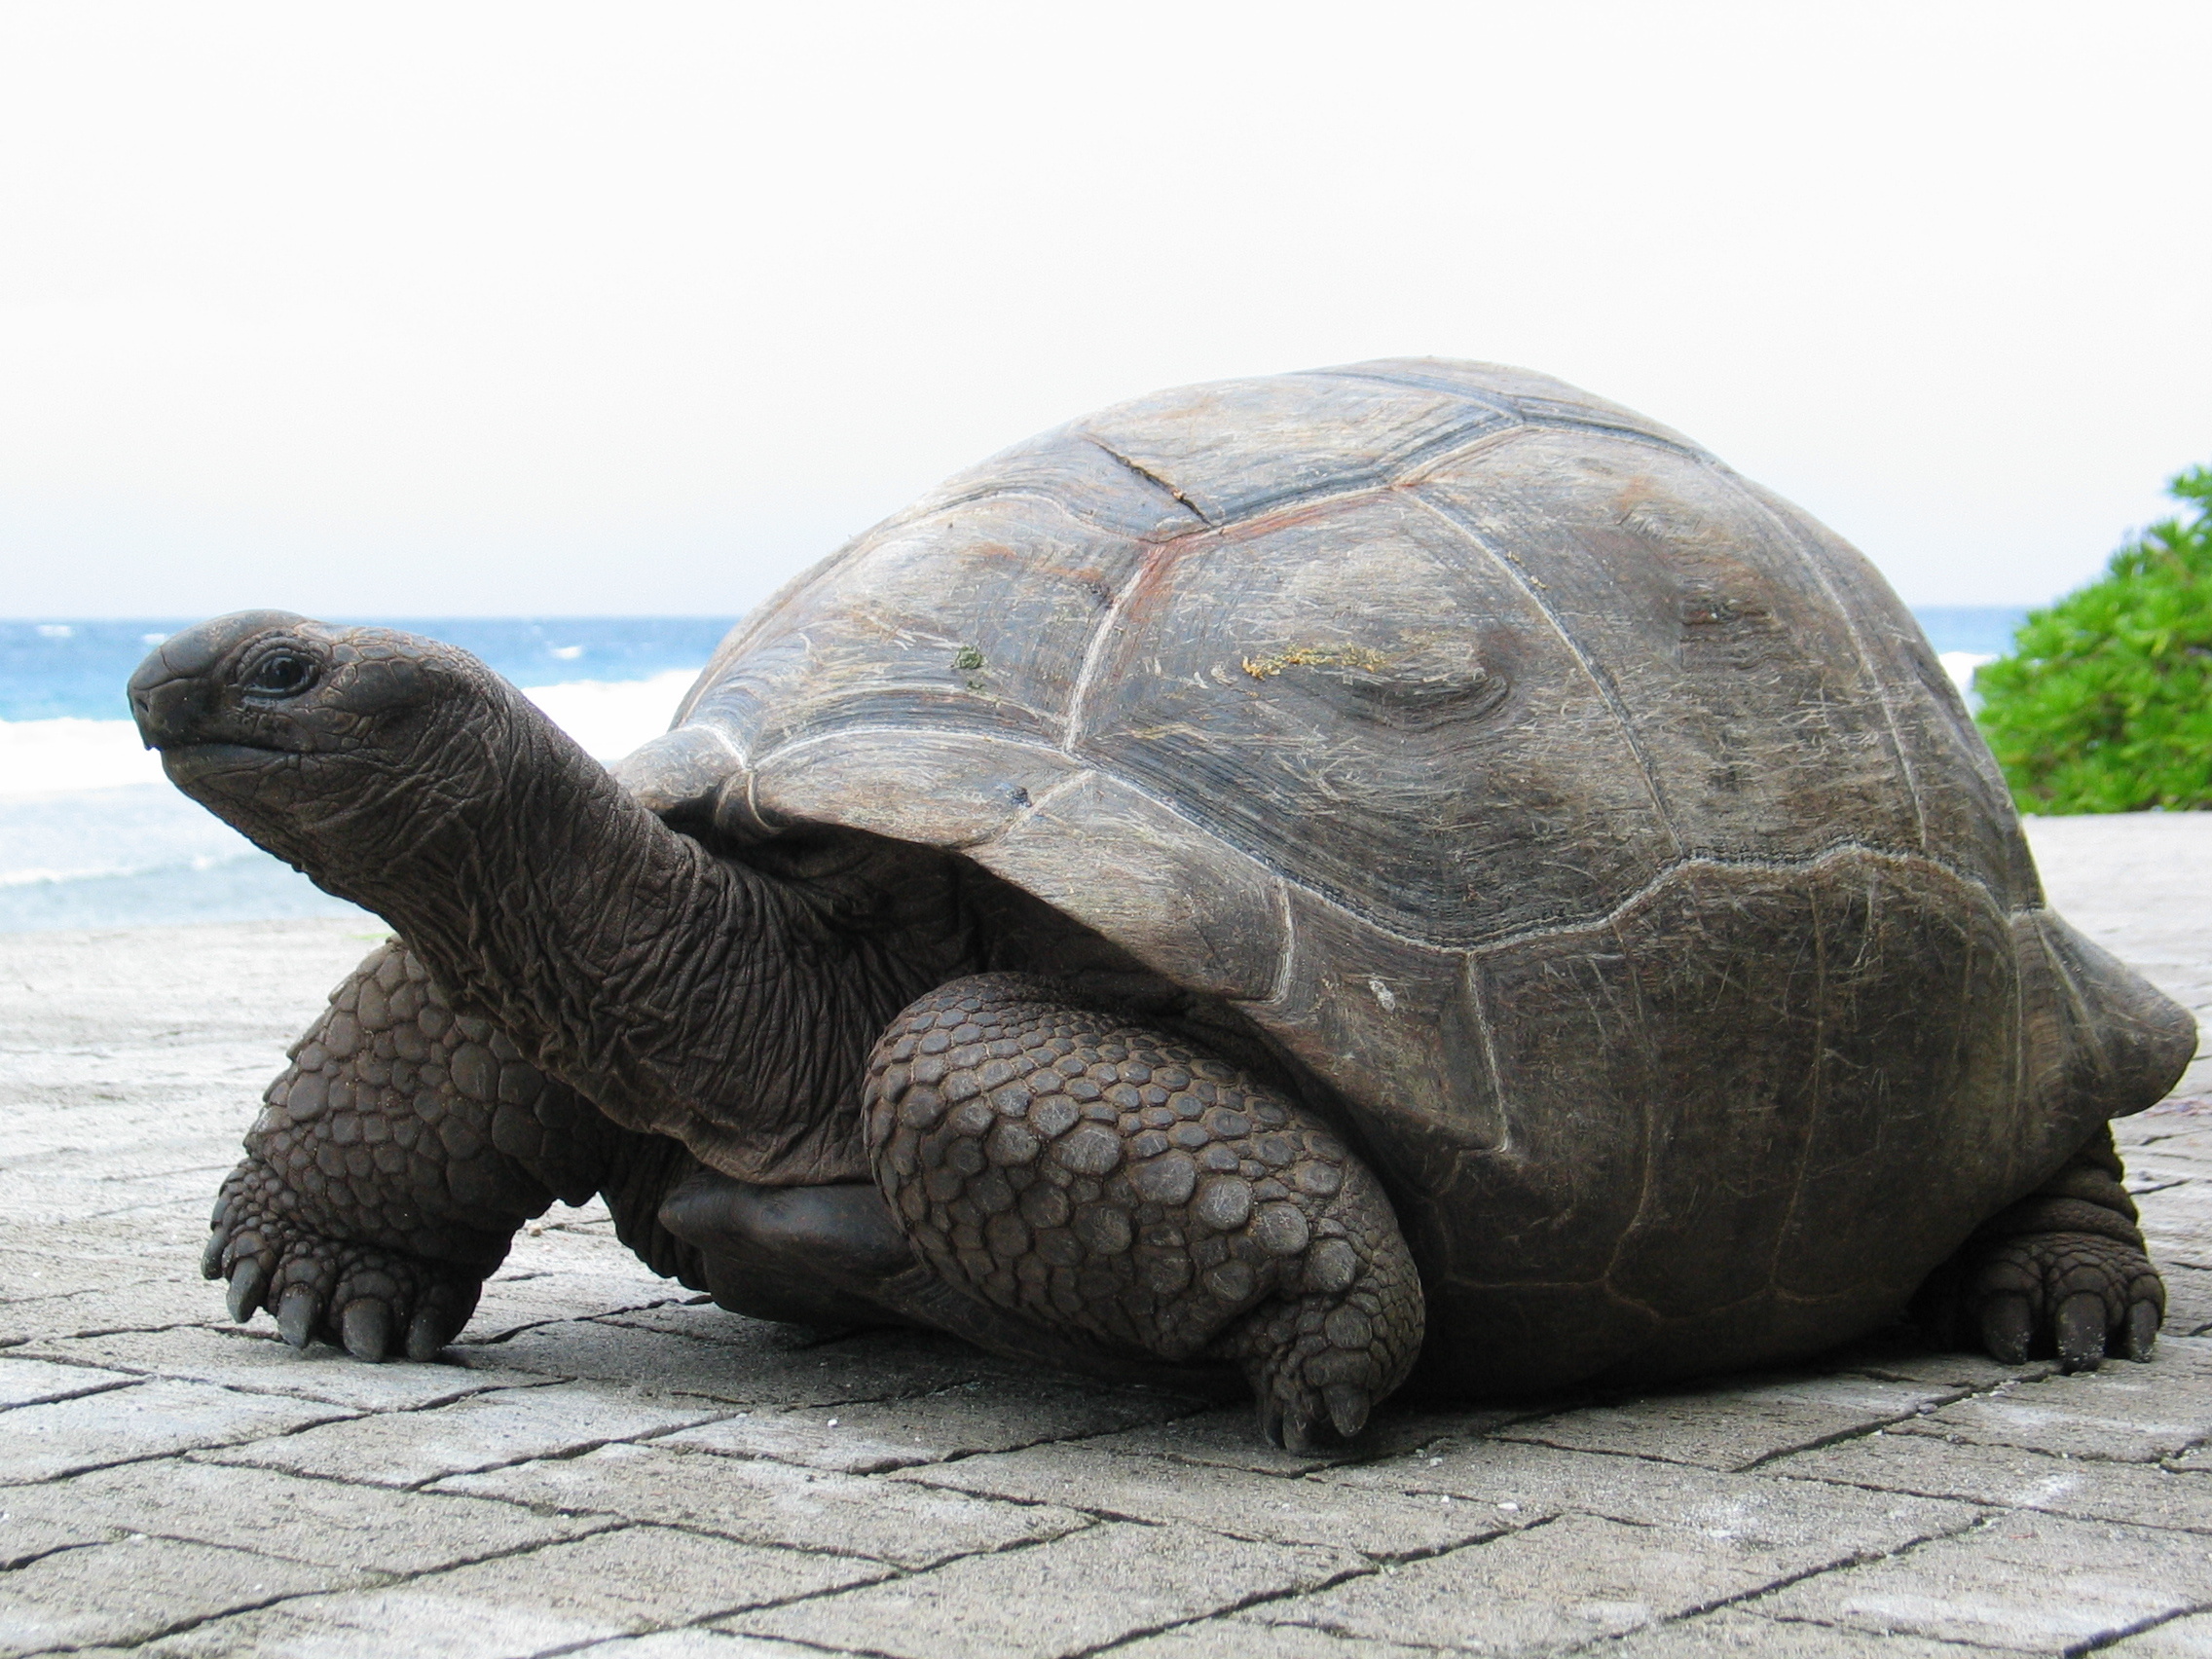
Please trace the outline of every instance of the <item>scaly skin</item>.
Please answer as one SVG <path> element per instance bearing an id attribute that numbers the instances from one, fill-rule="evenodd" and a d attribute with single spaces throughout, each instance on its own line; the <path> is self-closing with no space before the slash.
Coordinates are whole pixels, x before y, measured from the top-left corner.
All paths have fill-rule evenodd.
<path id="1" fill-rule="evenodd" d="M 874 1050 L 866 1095 L 867 1133 L 879 1183 L 920 1255 L 939 1274 L 1039 1325 L 1172 1362 L 1225 1358 L 1244 1366 L 1270 1440 L 1301 1449 L 1326 1424 L 1348 1439 L 1410 1370 L 1423 1336 L 1419 1276 L 1377 1181 L 1310 1114 L 1180 1039 L 1077 1006 L 1052 980 L 994 974 L 953 982 L 906 1009 Z"/>
<path id="2" fill-rule="evenodd" d="M 479 1016 L 455 1013 L 421 962 L 394 941 L 379 947 L 332 993 L 328 1010 L 291 1050 L 291 1064 L 266 1090 L 263 1112 L 246 1138 L 247 1158 L 222 1186 L 203 1265 L 207 1276 L 228 1281 L 232 1315 L 242 1322 L 265 1308 L 294 1347 L 325 1339 L 371 1362 L 402 1349 L 412 1359 L 429 1359 L 466 1324 L 483 1281 L 503 1260 L 515 1231 L 556 1199 L 578 1204 L 605 1186 L 620 1198 L 622 1178 L 648 1140 L 613 1125 L 586 1101 L 523 1059 L 513 1043 Z M 696 1266 L 635 1223 L 624 1235 L 661 1272 L 691 1275 Z"/>
<path id="3" fill-rule="evenodd" d="M 2034 1353 L 2054 1353 L 2066 1371 L 2094 1370 L 2108 1354 L 2144 1362 L 2151 1358 L 2165 1309 L 2165 1286 L 2145 1251 L 2136 1207 L 2121 1184 L 2122 1167 L 2108 1125 L 2042 1187 L 1984 1223 L 1922 1291 L 1920 1312 L 1937 1339 L 1959 1346 L 1981 1346 L 2004 1363 L 2018 1364 Z"/>

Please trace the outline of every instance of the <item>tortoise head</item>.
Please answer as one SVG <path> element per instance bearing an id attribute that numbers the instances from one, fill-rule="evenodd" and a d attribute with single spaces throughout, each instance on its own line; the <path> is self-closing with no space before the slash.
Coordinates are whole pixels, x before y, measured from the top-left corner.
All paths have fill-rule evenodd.
<path id="1" fill-rule="evenodd" d="M 335 627 L 286 612 L 261 609 L 220 617 L 176 634 L 152 652 L 131 677 L 128 693 L 141 735 L 178 788 L 268 850 L 347 897 L 361 898 L 362 878 L 497 789 L 514 693 L 472 657 L 435 642 L 383 629 Z"/>

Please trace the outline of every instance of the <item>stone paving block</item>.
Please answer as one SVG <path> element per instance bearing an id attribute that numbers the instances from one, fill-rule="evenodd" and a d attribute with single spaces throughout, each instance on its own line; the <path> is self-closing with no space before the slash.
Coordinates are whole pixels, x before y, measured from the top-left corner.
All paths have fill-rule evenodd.
<path id="1" fill-rule="evenodd" d="M 1961 1390 L 1943 1385 L 1894 1382 L 1874 1378 L 1837 1376 L 1770 1381 L 1749 1380 L 1593 1406 L 1506 1425 L 1495 1435 L 1577 1450 L 1623 1453 L 1723 1470 L 1740 1470 L 1774 1456 L 1910 1416 L 1956 1397 Z"/>
<path id="2" fill-rule="evenodd" d="M 2034 1651 L 2068 1650 L 2125 1631 L 2146 1620 L 2182 1611 L 2212 1600 L 2212 1554 L 2196 1534 L 2012 1513 L 1962 1536 L 1940 1539 L 1891 1559 L 1812 1577 L 1761 1598 L 1748 1609 L 1761 1614 Z"/>
<path id="3" fill-rule="evenodd" d="M 637 1634 L 872 1582 L 891 1572 L 881 1564 L 849 1557 L 761 1547 L 667 1528 L 637 1526 L 417 1579 L 413 1587 L 443 1597 L 574 1618 L 598 1624 L 600 1635 Z"/>
<path id="4" fill-rule="evenodd" d="M 1195 1622 L 1103 1650 L 1112 1659 L 1435 1659 L 1435 1648 L 1408 1646 L 1393 1642 L 1352 1640 L 1307 1627 L 1263 1624 L 1241 1614 Z"/>
<path id="5" fill-rule="evenodd" d="M 746 1542 L 871 1557 L 909 1568 L 923 1568 L 959 1556 L 1051 1538 L 1090 1524 L 1085 1516 L 1045 1504 L 1010 1503 L 781 1464 L 618 1443 L 581 1457 L 531 1462 L 439 1482 L 436 1491 L 471 1493 L 570 1512 L 601 1512 L 636 1520 L 695 1528 Z"/>
<path id="6" fill-rule="evenodd" d="M 285 1397 L 248 1394 L 199 1383 L 151 1381 L 52 1403 L 26 1406 L 0 1413 L 0 1484 L 44 1480 L 85 1469 L 198 1448 L 246 1442 L 344 1417 L 340 1409 Z"/>
<path id="7" fill-rule="evenodd" d="M 2212 1659 L 2212 1613 L 2200 1613 L 2169 1621 L 2124 1639 L 2099 1650 L 2100 1659 Z"/>
<path id="8" fill-rule="evenodd" d="M 1933 1347 L 1908 1325 L 1874 1334 L 1823 1356 L 1822 1364 L 1837 1373 L 1849 1372 L 1881 1380 L 1924 1385 L 1941 1390 L 1982 1390 L 2008 1383 L 2035 1380 L 2056 1372 L 2055 1360 L 2031 1360 L 2015 1366 L 2003 1364 L 1980 1352 Z"/>
<path id="9" fill-rule="evenodd" d="M 1257 1597 L 1306 1589 L 1354 1569 L 1358 1559 L 1333 1551 L 1248 1543 L 1187 1529 L 1108 1523 L 1037 1547 L 964 1559 L 925 1573 L 724 1621 L 729 1629 L 835 1648 L 858 1648 L 906 1659 L 1055 1659 L 1242 1604 Z"/>
<path id="10" fill-rule="evenodd" d="M 1881 1635 L 1798 1621 L 1772 1620 L 1735 1608 L 1723 1608 L 1706 1615 L 1651 1626 L 1587 1650 L 1588 1659 L 1970 1659 L 1989 1653 L 1986 1648 L 1892 1634 Z"/>
<path id="11" fill-rule="evenodd" d="M 150 1331 L 190 1326 L 229 1325 L 219 1287 L 196 1279 L 191 1283 L 158 1280 L 0 1305 L 0 1346 L 129 1330 Z"/>
<path id="12" fill-rule="evenodd" d="M 387 1589 L 309 1597 L 205 1626 L 135 1651 L 151 1659 L 519 1659 L 694 1621 L 714 1613 L 865 1581 L 889 1569 L 859 1561 L 766 1550 L 657 1528 L 636 1528 L 430 1576 Z M 760 1646 L 698 1650 L 721 1659 L 792 1659 L 788 1648 Z"/>
<path id="13" fill-rule="evenodd" d="M 105 1365 L 121 1372 L 213 1383 L 248 1392 L 287 1394 L 371 1412 L 422 1408 L 498 1388 L 540 1385 L 546 1379 L 523 1372 L 447 1363 L 364 1365 L 338 1348 L 317 1343 L 303 1351 L 293 1350 L 271 1331 L 190 1327 L 164 1332 L 120 1332 L 101 1336 L 34 1343 L 17 1351 Z M 0 1387 L 4 1384 L 9 1356 L 0 1356 Z"/>
<path id="14" fill-rule="evenodd" d="M 1738 1543 L 1719 1543 L 1688 1529 L 1634 1526 L 1578 1514 L 1440 1556 L 1389 1568 L 1301 1597 L 1264 1604 L 1249 1614 L 1270 1623 L 1306 1625 L 1361 1640 L 1470 1648 L 1489 1654 L 1549 1654 L 1758 1590 L 1788 1570 L 1771 1552 Z"/>
<path id="15" fill-rule="evenodd" d="M 182 1280 L 176 1265 L 140 1257 L 93 1253 L 74 1254 L 7 1247 L 0 1249 L 0 1302 L 35 1300 L 155 1280 Z"/>
<path id="16" fill-rule="evenodd" d="M 1478 1507 L 1493 1509 L 1524 1526 L 1571 1510 L 1634 1525 L 1681 1529 L 1729 1547 L 1743 1546 L 1775 1551 L 1783 1570 L 1795 1571 L 1831 1561 L 1894 1550 L 1916 1540 L 1960 1531 L 1973 1525 L 1981 1512 L 1966 1502 L 1835 1487 L 1817 1491 L 1773 1475 L 1713 1472 L 1624 1456 L 1580 1453 L 1504 1441 L 1489 1441 L 1426 1457 L 1327 1471 L 1314 1480 L 1372 1491 L 1453 1493 Z"/>
<path id="17" fill-rule="evenodd" d="M 2161 1345 L 2159 1355 L 2148 1366 L 2109 1361 L 2097 1372 L 2059 1376 L 1961 1400 L 1922 1418 L 1896 1424 L 1893 1431 L 2127 1461 L 2152 1461 L 2176 1455 L 2212 1435 L 2212 1378 L 2194 1374 L 2194 1356 L 2166 1354 L 2183 1346 L 2180 1341 Z"/>
<path id="18" fill-rule="evenodd" d="M 648 1309 L 676 1296 L 689 1294 L 672 1282 L 658 1279 L 625 1251 L 622 1255 L 636 1267 L 636 1275 L 620 1272 L 538 1273 L 488 1280 L 470 1321 L 455 1346 L 461 1348 L 499 1344 L 541 1327 L 620 1311 Z"/>
<path id="19" fill-rule="evenodd" d="M 647 1363 L 630 1345 L 636 1335 L 647 1331 L 682 1343 L 669 1351 L 685 1365 L 685 1389 L 714 1390 L 711 1397 L 752 1407 L 799 1407 L 911 1398 L 996 1377 L 1019 1381 L 1067 1381 L 1042 1369 L 1025 1369 L 932 1332 L 866 1332 L 830 1341 L 794 1325 L 779 1325 L 723 1311 L 674 1305 L 592 1321 L 609 1335 L 603 1361 L 618 1374 Z M 698 1349 L 722 1349 L 719 1364 Z"/>
<path id="20" fill-rule="evenodd" d="M 1032 1503 L 1058 1503 L 1124 1520 L 1185 1524 L 1262 1542 L 1319 1545 L 1387 1559 L 1437 1553 L 1508 1529 L 1519 1518 L 1441 1494 L 1416 1498 L 1382 1491 L 1360 1491 L 1305 1480 L 1218 1468 L 1199 1476 L 1190 1466 L 1059 1444 L 1012 1454 L 981 1456 L 901 1472 L 892 1482 L 947 1487 Z"/>
<path id="21" fill-rule="evenodd" d="M 2168 1298 L 2162 1340 L 2184 1337 L 2201 1338 L 2212 1334 L 2212 1270 L 2186 1267 L 2169 1262 L 2160 1262 L 2159 1267 Z"/>
<path id="22" fill-rule="evenodd" d="M 57 1364 L 10 1352 L 0 1355 L 0 1409 L 70 1398 L 130 1383 L 141 1380 L 124 1373 L 78 1365 Z"/>
<path id="23" fill-rule="evenodd" d="M 663 1444 L 692 1447 L 735 1456 L 758 1457 L 855 1474 L 874 1473 L 985 1452 L 1016 1450 L 1031 1445 L 1108 1433 L 1188 1415 L 1194 1403 L 1179 1397 L 1101 1385 L 1087 1389 L 1068 1384 L 991 1378 L 916 1398 L 828 1407 L 748 1412 L 668 1437 Z"/>
<path id="24" fill-rule="evenodd" d="M 1999 1508 L 2038 1510 L 2076 1517 L 2212 1532 L 2212 1482 L 2149 1465 L 2059 1456 L 2000 1444 L 1957 1443 L 1928 1435 L 1878 1433 L 1783 1458 L 1761 1471 L 1776 1476 L 1844 1483 L 1858 1487 L 1959 1498 Z"/>
<path id="25" fill-rule="evenodd" d="M 27 1510 L 18 1499 L 21 1492 L 34 1489 L 15 1489 L 6 1494 L 7 1507 L 0 1510 L 0 1572 L 6 1572 L 59 1550 L 116 1541 L 122 1533 L 81 1516 L 55 1517 Z"/>
<path id="26" fill-rule="evenodd" d="M 55 1648 L 143 1641 L 185 1622 L 290 1596 L 358 1582 L 361 1575 L 344 1568 L 288 1562 L 248 1552 L 179 1541 L 147 1538 L 52 1554 L 0 1577 L 0 1653 L 13 1655 Z"/>
<path id="27" fill-rule="evenodd" d="M 704 1628 L 689 1628 L 635 1638 L 625 1638 L 573 1650 L 578 1659 L 819 1659 L 821 1650 L 764 1638 L 745 1637 Z"/>
<path id="28" fill-rule="evenodd" d="M 478 1498 L 409 1493 L 339 1482 L 306 1479 L 262 1469 L 158 1458 L 5 1493 L 11 1522 L 18 1515 L 221 1545 L 242 1546 L 286 1559 L 401 1575 L 424 1572 L 587 1534 L 615 1524 L 610 1518 L 555 1516 Z"/>
<path id="29" fill-rule="evenodd" d="M 701 1421 L 710 1413 L 688 1405 L 587 1388 L 577 1383 L 498 1391 L 421 1412 L 393 1413 L 331 1423 L 288 1437 L 203 1455 L 208 1459 L 386 1486 L 413 1487 L 446 1476 L 541 1456 L 577 1454 L 608 1441 L 638 1438 Z"/>
<path id="30" fill-rule="evenodd" d="M 1296 1454 L 1270 1446 L 1260 1434 L 1251 1404 L 1241 1401 L 1163 1422 L 1092 1438 L 1086 1443 L 1093 1449 L 1123 1455 L 1272 1475 L 1294 1476 L 1328 1467 L 1406 1453 L 1434 1440 L 1471 1436 L 1532 1415 L 1527 1410 L 1383 1411 L 1352 1447 L 1321 1447 Z"/>
<path id="31" fill-rule="evenodd" d="M 2158 1263 L 2207 1270 L 2212 1268 L 2212 1181 L 2192 1181 L 2149 1194 L 2139 1199 L 2140 1221 L 2152 1258 Z"/>

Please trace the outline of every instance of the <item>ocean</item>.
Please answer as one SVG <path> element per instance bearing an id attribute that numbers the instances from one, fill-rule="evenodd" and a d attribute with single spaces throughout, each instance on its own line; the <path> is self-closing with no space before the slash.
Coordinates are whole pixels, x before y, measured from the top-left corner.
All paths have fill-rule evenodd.
<path id="1" fill-rule="evenodd" d="M 370 917 L 263 853 L 170 787 L 126 715 L 124 683 L 150 647 L 194 619 L 0 621 L 0 932 L 116 928 L 321 915 Z M 355 618 L 444 639 L 474 653 L 529 694 L 596 756 L 612 760 L 666 728 L 678 703 L 735 617 L 583 617 L 575 618 Z M 2018 608 L 1926 608 L 1916 612 L 1947 667 L 1964 682 L 1975 666 L 2002 652 L 2026 612 Z"/>

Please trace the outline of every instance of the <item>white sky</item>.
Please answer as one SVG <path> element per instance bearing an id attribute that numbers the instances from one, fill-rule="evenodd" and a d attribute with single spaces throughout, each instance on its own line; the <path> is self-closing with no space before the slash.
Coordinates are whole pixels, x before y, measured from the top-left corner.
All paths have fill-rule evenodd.
<path id="1" fill-rule="evenodd" d="M 1154 387 L 1403 352 L 1492 358 L 1545 369 L 1680 427 L 1857 540 L 1912 603 L 2036 603 L 2091 574 L 2126 529 L 2162 513 L 2162 479 L 2212 453 L 2212 261 L 2202 74 L 2212 55 L 2212 5 L 1694 4 L 953 4 L 252 5 L 10 0 L 0 21 L 0 611 L 18 616 L 195 614 L 264 604 L 337 614 L 734 611 L 945 474 L 1041 427 Z"/>

